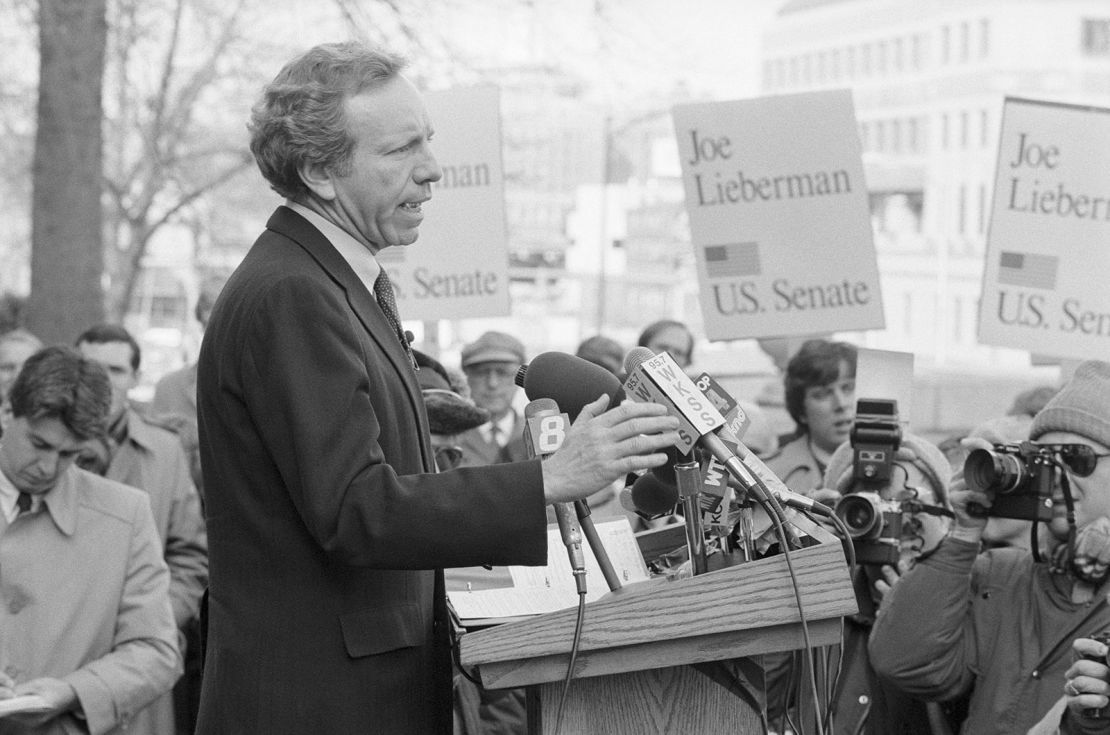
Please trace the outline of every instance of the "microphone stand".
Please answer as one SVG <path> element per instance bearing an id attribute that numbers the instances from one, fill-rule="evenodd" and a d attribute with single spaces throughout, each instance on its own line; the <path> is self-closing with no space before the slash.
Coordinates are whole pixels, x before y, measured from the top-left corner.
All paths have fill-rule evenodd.
<path id="1" fill-rule="evenodd" d="M 677 485 L 682 503 L 687 543 L 693 575 L 704 574 L 708 569 L 702 514 L 698 498 L 701 482 L 700 469 L 692 454 L 674 465 Z"/>
<path id="2" fill-rule="evenodd" d="M 623 587 L 615 570 L 604 546 L 597 532 L 591 517 L 591 511 L 588 504 L 585 500 L 579 500 L 574 502 L 575 509 L 581 530 L 592 550 L 607 584 L 611 592 L 617 592 Z"/>

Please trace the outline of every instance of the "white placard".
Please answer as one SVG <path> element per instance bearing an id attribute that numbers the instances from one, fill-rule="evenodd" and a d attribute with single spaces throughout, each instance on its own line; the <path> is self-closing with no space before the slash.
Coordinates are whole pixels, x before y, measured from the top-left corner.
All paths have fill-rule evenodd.
<path id="1" fill-rule="evenodd" d="M 979 340 L 984 343 L 1026 349 L 1042 354 L 1074 358 L 1110 358 L 1110 291 L 1106 281 L 1110 266 L 1110 109 L 1087 107 L 1014 98 L 1005 99 L 979 316 Z"/>
<path id="2" fill-rule="evenodd" d="M 425 94 L 424 98 L 435 134 L 431 147 L 443 171 L 443 178 L 432 186 L 432 199 L 423 206 L 425 216 L 417 242 L 407 247 L 386 248 L 377 256 L 394 283 L 401 318 L 426 320 L 503 316 L 510 314 L 508 284 L 508 256 L 499 98 L 499 89 L 491 84 Z"/>
<path id="3" fill-rule="evenodd" d="M 673 114 L 686 191 L 686 202 L 697 263 L 706 334 L 711 340 L 797 335 L 884 327 L 879 276 L 851 91 L 839 90 L 736 101 L 676 106 Z"/>

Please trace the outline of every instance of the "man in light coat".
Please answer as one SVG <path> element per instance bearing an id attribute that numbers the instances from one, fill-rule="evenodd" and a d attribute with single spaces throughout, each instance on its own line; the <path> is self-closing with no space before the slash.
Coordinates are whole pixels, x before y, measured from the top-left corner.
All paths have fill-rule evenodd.
<path id="1" fill-rule="evenodd" d="M 169 577 L 146 493 L 80 470 L 74 462 L 83 442 L 104 432 L 111 390 L 102 367 L 65 347 L 49 347 L 28 358 L 0 415 L 0 583 L 0 701 L 19 697 L 26 710 L 0 719 L 0 732 L 48 734 L 65 733 L 156 732 L 144 707 L 171 688 L 182 667 L 168 593 Z"/>

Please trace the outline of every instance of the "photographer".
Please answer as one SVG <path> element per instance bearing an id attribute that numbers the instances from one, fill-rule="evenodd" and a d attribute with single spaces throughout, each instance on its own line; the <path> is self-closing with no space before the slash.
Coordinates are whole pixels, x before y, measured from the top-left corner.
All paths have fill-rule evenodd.
<path id="1" fill-rule="evenodd" d="M 1104 597 L 1110 509 L 1110 464 L 1099 461 L 1110 453 L 1110 363 L 1089 360 L 1078 367 L 1072 380 L 1035 418 L 1029 436 L 1040 456 L 1051 456 L 1060 488 L 1066 483 L 1075 502 L 1074 533 L 1043 563 L 1023 548 L 999 548 L 979 554 L 981 538 L 988 518 L 968 511 L 971 503 L 988 509 L 996 499 L 996 493 L 971 490 L 959 474 L 948 492 L 957 518 L 952 532 L 936 551 L 908 572 L 887 596 L 872 631 L 868 652 L 876 673 L 912 696 L 944 701 L 970 693 L 968 716 L 962 728 L 963 733 L 1022 733 L 1044 716 L 1059 696 L 1070 661 L 1071 640 L 1110 628 L 1110 610 Z"/>
<path id="2" fill-rule="evenodd" d="M 846 619 L 841 647 L 817 650 L 818 676 L 829 680 L 822 689 L 832 685 L 832 672 L 840 671 L 832 697 L 832 726 L 825 731 L 839 733 L 896 733 L 928 735 L 940 711 L 929 712 L 926 705 L 878 681 L 867 658 L 867 641 L 883 594 L 916 559 L 936 548 L 949 526 L 946 484 L 951 471 L 948 462 L 934 445 L 914 435 L 901 436 L 885 473 L 876 482 L 858 480 L 856 448 L 846 442 L 832 455 L 825 477 L 826 489 L 817 491 L 817 497 L 826 504 L 835 505 L 853 537 L 859 565 L 854 569 L 853 580 L 860 612 Z M 791 654 L 766 656 L 769 716 L 772 728 L 783 729 L 785 715 L 804 732 L 814 732 L 811 698 L 807 692 L 803 650 Z M 879 511 L 873 516 L 861 510 L 872 507 Z M 878 513 L 897 515 L 896 520 Z"/>

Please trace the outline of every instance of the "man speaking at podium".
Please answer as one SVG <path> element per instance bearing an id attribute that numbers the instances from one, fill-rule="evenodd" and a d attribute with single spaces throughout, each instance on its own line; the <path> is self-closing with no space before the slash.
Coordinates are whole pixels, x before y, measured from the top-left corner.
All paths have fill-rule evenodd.
<path id="1" fill-rule="evenodd" d="M 286 198 L 220 295 L 204 337 L 198 371 L 199 428 L 207 496 L 211 567 L 208 642 L 197 733 L 450 733 L 450 665 L 441 568 L 482 564 L 542 564 L 546 561 L 545 504 L 584 498 L 633 470 L 662 465 L 678 424 L 659 405 L 633 404 L 606 411 L 604 397 L 589 405 L 568 432 L 562 449 L 542 463 L 538 460 L 436 473 L 426 413 L 390 283 L 374 256 L 383 248 L 412 245 L 441 169 L 431 151 L 432 126 L 416 88 L 401 74 L 400 59 L 355 43 L 317 46 L 287 64 L 265 91 L 251 118 L 251 151 L 270 186 Z"/>

